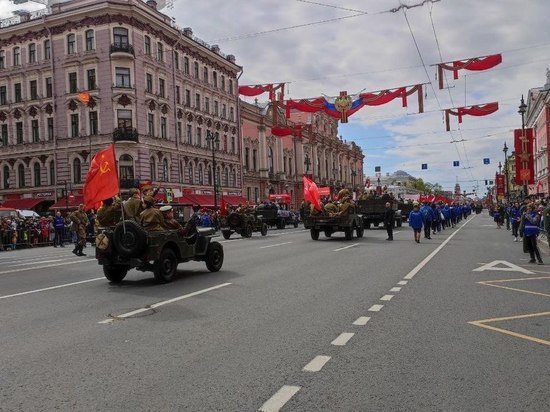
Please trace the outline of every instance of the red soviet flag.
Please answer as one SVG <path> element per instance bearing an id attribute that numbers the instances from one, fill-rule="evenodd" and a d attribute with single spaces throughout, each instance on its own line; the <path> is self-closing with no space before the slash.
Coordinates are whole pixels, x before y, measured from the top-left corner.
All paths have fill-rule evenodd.
<path id="1" fill-rule="evenodd" d="M 114 145 L 110 145 L 109 147 L 99 152 L 93 158 L 85 182 L 83 190 L 85 209 L 87 210 L 99 207 L 101 201 L 113 197 L 119 193 L 119 183 L 114 149 Z"/>
<path id="2" fill-rule="evenodd" d="M 223 196 L 222 195 L 220 210 L 220 217 L 225 217 L 227 214 L 227 205 Z"/>
<path id="3" fill-rule="evenodd" d="M 315 209 L 321 210 L 320 197 L 319 190 L 316 184 L 312 180 L 305 176 L 303 176 L 303 194 L 304 200 L 308 201 L 314 205 Z"/>

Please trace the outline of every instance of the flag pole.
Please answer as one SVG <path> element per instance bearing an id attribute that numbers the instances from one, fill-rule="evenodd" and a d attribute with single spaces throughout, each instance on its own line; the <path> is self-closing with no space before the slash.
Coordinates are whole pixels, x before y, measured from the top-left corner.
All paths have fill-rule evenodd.
<path id="1" fill-rule="evenodd" d="M 117 178 L 119 190 L 118 195 L 121 200 L 121 209 L 122 217 L 123 233 L 126 234 L 125 218 L 124 213 L 124 205 L 122 202 L 122 198 L 120 188 L 120 180 L 118 174 L 118 160 L 116 154 L 115 146 L 115 142 L 112 143 L 113 151 L 113 155 L 115 159 L 116 178 Z"/>

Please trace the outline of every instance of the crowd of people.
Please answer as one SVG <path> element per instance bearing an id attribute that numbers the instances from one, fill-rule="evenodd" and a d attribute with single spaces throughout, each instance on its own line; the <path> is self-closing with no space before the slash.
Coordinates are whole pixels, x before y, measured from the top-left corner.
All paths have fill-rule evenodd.
<path id="1" fill-rule="evenodd" d="M 455 202 L 450 204 L 441 202 L 435 202 L 431 203 L 425 200 L 421 205 L 418 201 L 413 201 L 413 209 L 408 216 L 409 225 L 413 230 L 415 243 L 420 243 L 421 236 L 423 231 L 425 239 L 431 239 L 431 236 L 436 234 L 448 228 L 453 228 L 463 219 L 470 215 L 473 209 L 473 204 L 462 204 Z"/>

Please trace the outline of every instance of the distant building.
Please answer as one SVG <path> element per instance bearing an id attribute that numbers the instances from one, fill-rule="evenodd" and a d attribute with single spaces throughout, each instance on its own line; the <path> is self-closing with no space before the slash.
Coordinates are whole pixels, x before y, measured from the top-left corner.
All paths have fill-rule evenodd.
<path id="1" fill-rule="evenodd" d="M 216 45 L 209 45 L 194 37 L 191 28 L 178 29 L 169 17 L 156 9 L 166 1 L 51 0 L 46 11 L 41 14 L 20 12 L 18 18 L 2 22 L 0 38 L 0 200 L 25 208 L 48 208 L 54 201 L 58 207 L 80 202 L 84 179 L 93 154 L 115 142 L 122 192 L 147 180 L 173 191 L 176 196 L 181 192 L 212 193 L 215 173 L 219 193 L 241 194 L 242 184 L 241 145 L 238 120 L 238 90 L 237 77 L 241 70 L 232 55 L 224 55 Z M 213 171 L 214 155 L 217 167 Z"/>

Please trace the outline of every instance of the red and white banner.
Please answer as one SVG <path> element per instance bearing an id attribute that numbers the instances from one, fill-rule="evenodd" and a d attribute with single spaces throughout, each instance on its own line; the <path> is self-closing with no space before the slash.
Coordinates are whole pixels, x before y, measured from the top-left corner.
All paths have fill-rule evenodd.
<path id="1" fill-rule="evenodd" d="M 516 181 L 516 185 L 526 185 L 535 183 L 534 174 L 534 168 L 533 145 L 534 134 L 532 128 L 525 129 L 514 129 L 514 145 L 515 159 Z"/>
<path id="2" fill-rule="evenodd" d="M 503 174 L 499 174 L 497 173 L 495 177 L 495 181 L 497 198 L 501 198 L 505 196 L 505 175 Z"/>

